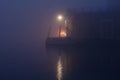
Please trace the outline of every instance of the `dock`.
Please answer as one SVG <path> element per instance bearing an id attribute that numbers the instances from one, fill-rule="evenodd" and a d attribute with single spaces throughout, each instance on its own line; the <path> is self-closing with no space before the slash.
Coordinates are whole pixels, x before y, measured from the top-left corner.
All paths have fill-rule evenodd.
<path id="1" fill-rule="evenodd" d="M 60 37 L 61 38 L 55 37 L 57 38 L 47 38 L 46 41 L 46 45 L 61 46 L 65 46 L 78 44 L 76 43 L 78 42 L 69 38 L 66 38 L 62 37 L 64 38 Z"/>

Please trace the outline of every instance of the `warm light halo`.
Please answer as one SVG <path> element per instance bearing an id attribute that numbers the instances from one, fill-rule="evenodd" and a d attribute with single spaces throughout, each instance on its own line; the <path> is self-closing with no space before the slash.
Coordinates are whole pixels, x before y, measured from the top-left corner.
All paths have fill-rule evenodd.
<path id="1" fill-rule="evenodd" d="M 66 37 L 67 35 L 65 31 L 61 31 L 60 34 L 61 37 Z"/>
<path id="2" fill-rule="evenodd" d="M 62 15 L 58 15 L 58 17 L 57 17 L 60 22 L 63 18 L 63 16 Z"/>

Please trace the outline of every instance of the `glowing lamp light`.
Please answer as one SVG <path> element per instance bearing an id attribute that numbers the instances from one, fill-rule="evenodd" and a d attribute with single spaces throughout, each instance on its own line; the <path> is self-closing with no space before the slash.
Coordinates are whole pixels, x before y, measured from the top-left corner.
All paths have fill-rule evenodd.
<path id="1" fill-rule="evenodd" d="M 67 35 L 65 31 L 61 31 L 60 34 L 61 37 L 66 37 Z"/>
<path id="2" fill-rule="evenodd" d="M 58 19 L 60 22 L 63 18 L 63 16 L 61 15 L 60 16 L 59 14 Z"/>

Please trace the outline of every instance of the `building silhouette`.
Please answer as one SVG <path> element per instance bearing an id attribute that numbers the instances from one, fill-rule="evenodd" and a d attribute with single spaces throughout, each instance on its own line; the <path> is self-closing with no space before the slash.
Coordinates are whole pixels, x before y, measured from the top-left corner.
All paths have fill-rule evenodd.
<path id="1" fill-rule="evenodd" d="M 112 6 L 114 4 L 109 4 L 109 9 L 108 9 L 105 11 L 80 11 L 80 12 L 72 10 L 68 10 L 66 13 L 67 29 L 67 33 L 68 37 L 69 37 L 75 40 L 87 40 L 89 39 L 94 40 L 96 39 L 103 40 L 107 39 L 112 40 L 116 40 L 120 39 L 120 19 L 119 21 L 120 17 L 120 11 L 116 9 L 116 10 L 112 8 L 116 8 Z M 112 3 L 112 0 L 111 1 L 110 3 Z M 115 2 L 114 5 L 116 4 Z M 110 9 L 111 8 L 113 9 Z"/>

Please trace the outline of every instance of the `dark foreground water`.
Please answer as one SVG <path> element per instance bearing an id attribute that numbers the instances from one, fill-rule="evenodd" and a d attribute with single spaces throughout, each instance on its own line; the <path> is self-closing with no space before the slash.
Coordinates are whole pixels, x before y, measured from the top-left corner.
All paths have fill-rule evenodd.
<path id="1" fill-rule="evenodd" d="M 8 46 L 3 45 L 5 46 L 0 47 L 0 80 L 120 80 L 120 49 L 119 47 L 109 48 L 95 48 L 97 47 L 91 48 L 81 48 L 61 48 L 53 47 L 45 48 L 45 46 L 31 45 L 22 45 L 18 44 L 20 45 Z"/>

